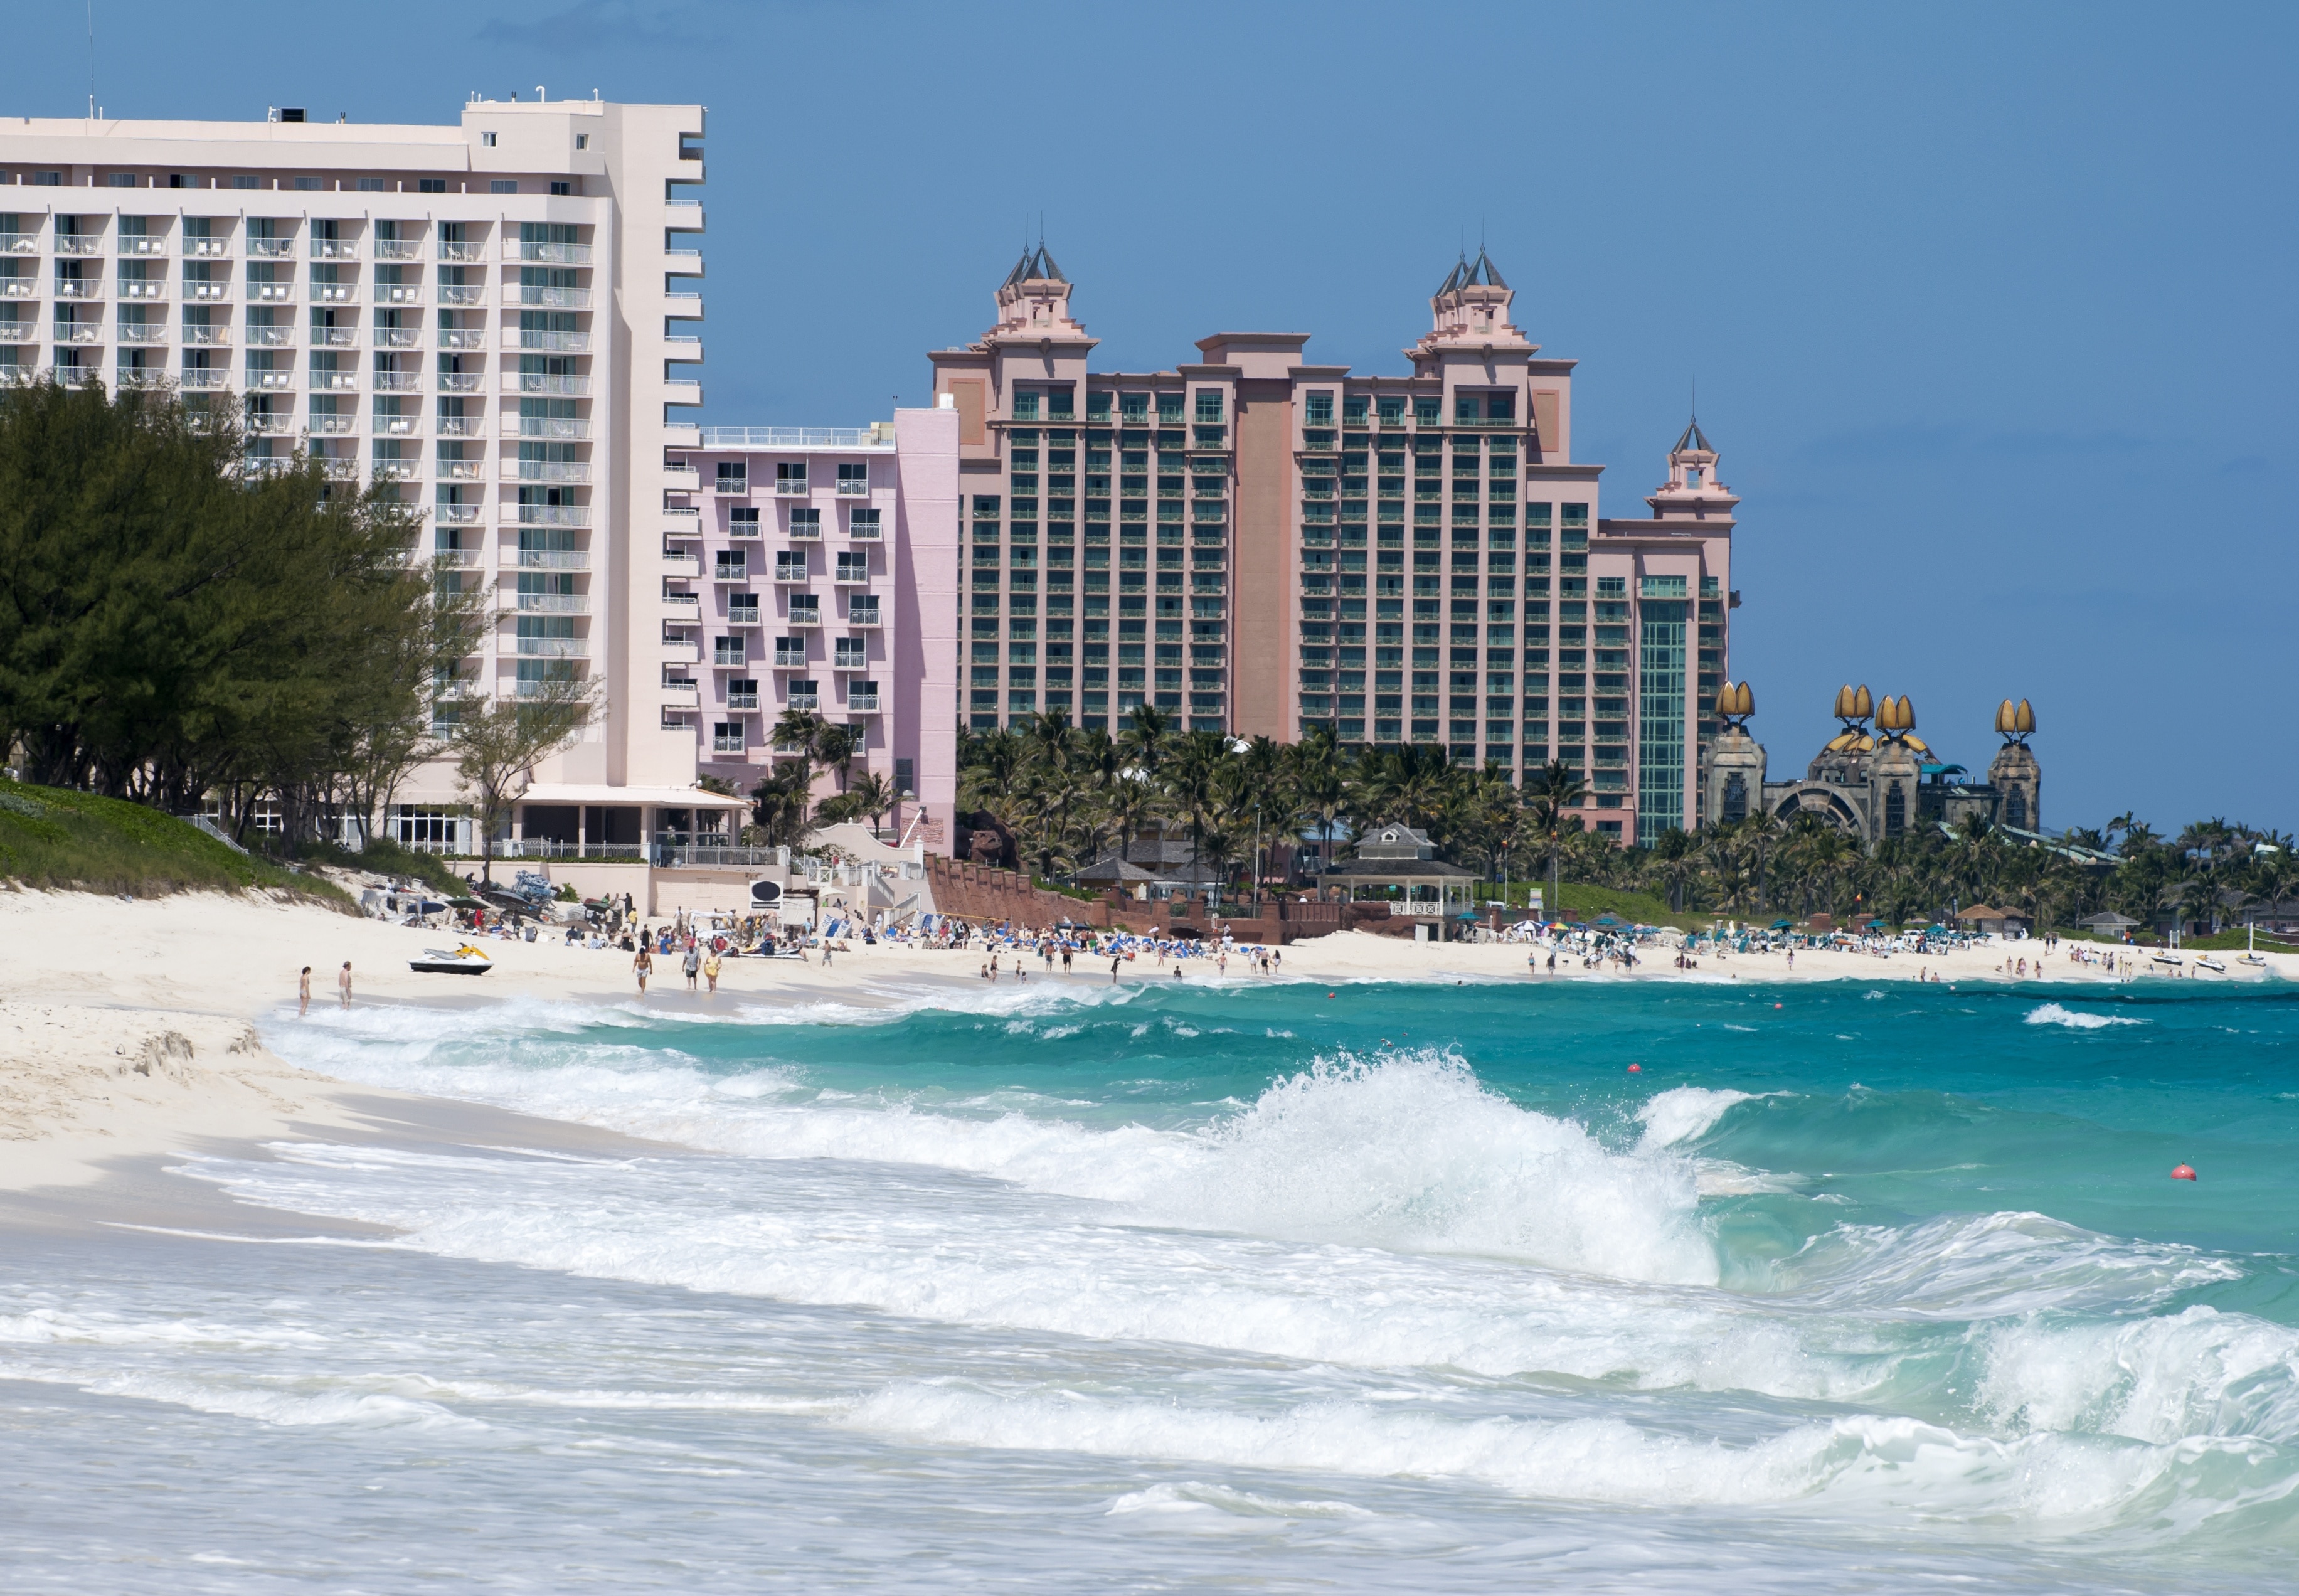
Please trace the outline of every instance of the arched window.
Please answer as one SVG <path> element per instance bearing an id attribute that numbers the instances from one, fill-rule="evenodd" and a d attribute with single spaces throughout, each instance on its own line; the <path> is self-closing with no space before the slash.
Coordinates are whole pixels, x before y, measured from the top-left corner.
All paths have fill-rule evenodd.
<path id="1" fill-rule="evenodd" d="M 1734 771 L 1728 776 L 1723 786 L 1721 806 L 1721 819 L 1727 823 L 1746 819 L 1747 812 L 1747 793 L 1745 779 L 1739 772 Z"/>
<path id="2" fill-rule="evenodd" d="M 2027 798 L 2023 788 L 2014 786 L 2009 791 L 2004 810 L 2004 823 L 2015 828 L 2026 829 L 2029 824 Z"/>
<path id="3" fill-rule="evenodd" d="M 1905 797 L 1904 785 L 1894 781 L 1886 789 L 1884 810 L 1884 833 L 1888 837 L 1900 835 L 1905 828 Z"/>

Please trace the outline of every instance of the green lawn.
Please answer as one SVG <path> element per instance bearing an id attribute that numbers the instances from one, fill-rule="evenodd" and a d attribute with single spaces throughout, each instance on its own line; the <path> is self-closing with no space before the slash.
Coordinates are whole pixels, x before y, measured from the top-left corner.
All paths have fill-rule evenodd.
<path id="1" fill-rule="evenodd" d="M 0 878 L 29 887 L 108 892 L 144 897 L 200 889 L 238 891 L 258 886 L 277 889 L 348 910 L 351 901 L 333 885 L 238 852 L 197 827 L 145 806 L 75 791 L 32 786 L 0 777 Z"/>

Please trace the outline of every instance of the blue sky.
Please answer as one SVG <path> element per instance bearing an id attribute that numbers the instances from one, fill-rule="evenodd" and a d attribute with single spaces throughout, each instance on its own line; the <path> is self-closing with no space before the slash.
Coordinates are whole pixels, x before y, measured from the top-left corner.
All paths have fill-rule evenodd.
<path id="1" fill-rule="evenodd" d="M 851 425 L 926 393 L 925 349 L 972 338 L 1036 216 L 1110 365 L 1170 365 L 1217 328 L 1307 330 L 1313 360 L 1395 370 L 1460 242 L 1483 239 L 1517 289 L 1517 319 L 1549 353 L 1579 358 L 1577 454 L 1605 462 L 1607 507 L 1638 512 L 1698 379 L 1701 418 L 1743 503 L 1733 673 L 1752 680 L 1775 774 L 1811 757 L 1839 681 L 1913 697 L 1922 733 L 1948 756 L 1983 768 L 1998 697 L 2035 701 L 2050 824 L 2091 824 L 2130 808 L 2163 827 L 2210 813 L 2293 829 L 2299 757 L 2274 697 L 2293 634 L 2295 402 L 2294 104 L 2299 12 L 2288 6 L 1216 5 L 973 7 L 954 4 L 395 4 L 386 8 L 99 0 L 97 91 L 110 116 L 245 117 L 281 103 L 360 121 L 449 121 L 470 90 L 701 102 L 709 107 L 709 420 Z M 87 92 L 85 18 L 79 5 L 19 9 L 0 68 L 0 112 L 79 115 Z"/>

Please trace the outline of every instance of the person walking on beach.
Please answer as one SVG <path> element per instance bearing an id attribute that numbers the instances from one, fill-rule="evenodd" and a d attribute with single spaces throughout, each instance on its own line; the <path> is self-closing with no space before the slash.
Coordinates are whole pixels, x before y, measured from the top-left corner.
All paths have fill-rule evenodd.
<path id="1" fill-rule="evenodd" d="M 643 938 L 639 942 L 633 966 L 640 995 L 644 997 L 648 980 L 652 972 L 652 943 Z"/>
<path id="2" fill-rule="evenodd" d="M 710 994 L 715 994 L 718 981 L 722 966 L 719 952 L 714 947 L 701 967 L 708 982 L 708 990 Z"/>
<path id="3" fill-rule="evenodd" d="M 1123 955 L 1113 952 L 1110 968 L 1112 985 L 1119 985 L 1119 971 Z"/>
<path id="4" fill-rule="evenodd" d="M 351 961 L 345 960 L 341 968 L 338 977 L 340 1007 L 346 1010 L 351 1007 L 353 993 L 353 977 Z"/>
<path id="5" fill-rule="evenodd" d="M 311 967 L 303 966 L 299 979 L 299 1019 L 307 1015 L 311 996 Z"/>
<path id="6" fill-rule="evenodd" d="M 686 989 L 691 993 L 697 989 L 697 979 L 701 964 L 701 955 L 699 946 L 693 939 L 690 938 L 683 960 L 683 970 L 685 975 Z"/>

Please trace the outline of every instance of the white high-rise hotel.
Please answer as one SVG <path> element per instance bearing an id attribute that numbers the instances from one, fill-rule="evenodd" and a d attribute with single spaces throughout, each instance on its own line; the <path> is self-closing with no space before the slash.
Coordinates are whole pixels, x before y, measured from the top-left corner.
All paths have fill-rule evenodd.
<path id="1" fill-rule="evenodd" d="M 260 123 L 12 119 L 0 125 L 0 373 L 175 382 L 184 395 L 243 402 L 257 461 L 306 447 L 344 481 L 391 481 L 427 512 L 432 552 L 494 594 L 495 623 L 461 690 L 504 695 L 557 672 L 597 677 L 609 711 L 576 748 L 541 772 L 540 788 L 577 809 L 580 832 L 639 840 L 692 794 L 698 754 L 693 687 L 667 687 L 660 606 L 668 506 L 693 472 L 676 451 L 700 445 L 703 111 L 699 107 L 539 99 L 470 102 L 456 126 L 317 123 L 286 110 Z M 450 799 L 444 771 L 419 777 L 415 797 Z"/>

